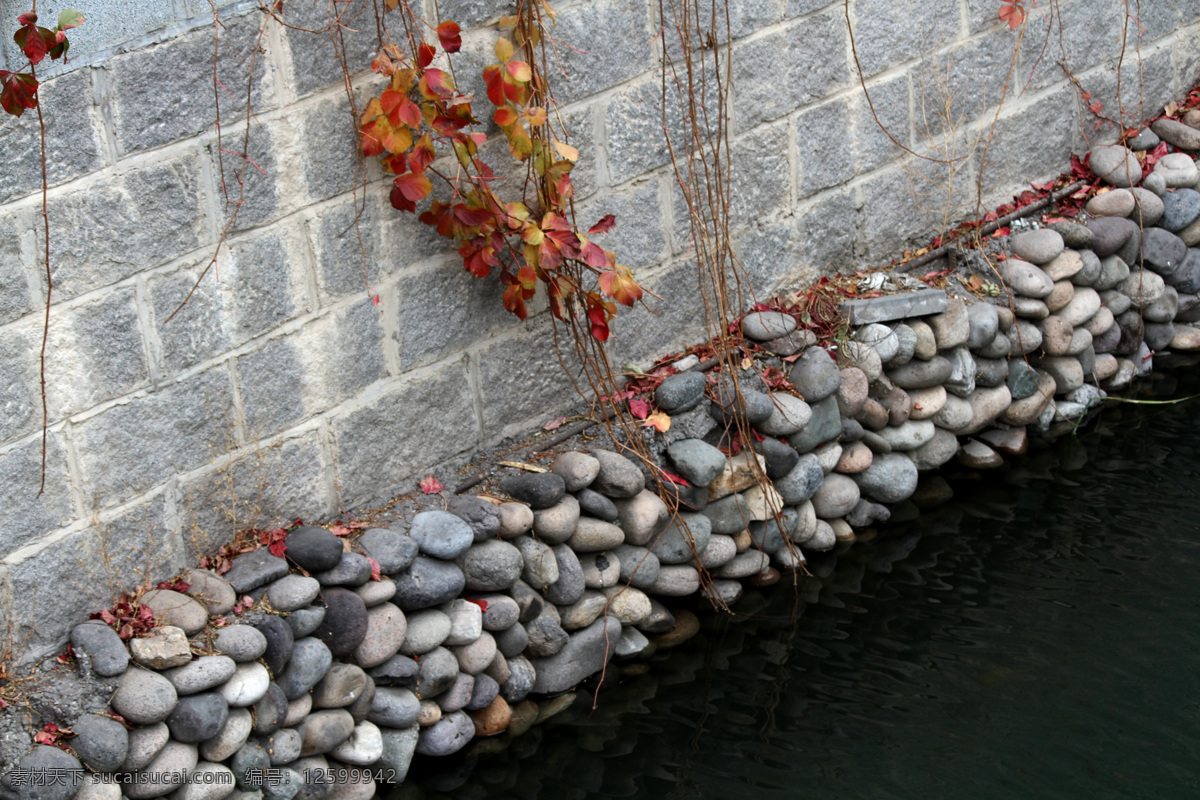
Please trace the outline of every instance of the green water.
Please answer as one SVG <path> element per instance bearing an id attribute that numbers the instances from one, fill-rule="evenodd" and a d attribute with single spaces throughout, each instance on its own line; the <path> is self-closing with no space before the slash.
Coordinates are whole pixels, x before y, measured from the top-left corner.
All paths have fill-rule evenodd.
<path id="1" fill-rule="evenodd" d="M 704 615 L 701 633 L 681 647 L 655 655 L 646 674 L 626 677 L 598 694 L 596 711 L 589 713 L 590 698 L 493 754 L 474 752 L 434 766 L 415 764 L 414 778 L 395 797 L 514 798 L 870 798 L 1009 798 L 1164 799 L 1200 797 L 1200 519 L 1195 510 L 1200 484 L 1200 403 L 1153 408 L 1127 406 L 1104 414 L 1099 426 L 986 476 L 950 478 L 956 499 L 891 528 L 875 541 L 809 562 L 815 577 L 749 596 L 737 607 L 738 617 Z"/>

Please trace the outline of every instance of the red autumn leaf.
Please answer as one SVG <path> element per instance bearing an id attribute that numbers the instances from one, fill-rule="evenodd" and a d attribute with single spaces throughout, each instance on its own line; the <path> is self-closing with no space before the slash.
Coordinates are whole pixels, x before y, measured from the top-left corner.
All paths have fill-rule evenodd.
<path id="1" fill-rule="evenodd" d="M 592 337 L 599 341 L 604 342 L 609 338 L 610 330 L 607 321 L 607 317 L 604 307 L 594 304 L 589 307 L 587 314 L 590 322 L 590 330 Z"/>
<path id="2" fill-rule="evenodd" d="M 504 308 L 521 320 L 525 320 L 528 315 L 528 311 L 525 302 L 524 292 L 518 282 L 507 286 L 504 290 L 502 296 L 502 303 Z"/>
<path id="3" fill-rule="evenodd" d="M 432 184 L 428 177 L 422 172 L 409 172 L 397 176 L 394 180 L 394 186 L 399 189 L 405 198 L 413 202 L 424 199 L 432 190 Z"/>
<path id="4" fill-rule="evenodd" d="M 1012 31 L 1020 27 L 1024 20 L 1025 16 L 1025 11 L 1018 1 L 1011 4 L 1001 4 L 999 11 L 999 16 L 1000 20 L 1007 23 Z"/>
<path id="5" fill-rule="evenodd" d="M 33 24 L 27 24 L 17 30 L 13 38 L 24 54 L 32 65 L 37 65 L 44 59 L 50 48 L 54 46 L 55 40 L 54 34 L 47 29 L 39 27 Z"/>
<path id="6" fill-rule="evenodd" d="M 417 55 L 418 66 L 422 69 L 426 68 L 432 61 L 436 53 L 436 49 L 431 45 L 423 42 L 418 48 Z"/>
<path id="7" fill-rule="evenodd" d="M 607 294 L 622 304 L 631 307 L 642 297 L 642 290 L 627 269 L 622 267 L 603 272 L 599 278 L 600 288 Z"/>
<path id="8" fill-rule="evenodd" d="M 612 214 L 607 214 L 602 218 L 587 231 L 588 234 L 604 233 L 610 231 L 615 225 L 615 216 Z"/>
<path id="9" fill-rule="evenodd" d="M 413 101 L 404 96 L 397 109 L 397 116 L 399 121 L 411 128 L 415 129 L 420 126 L 422 119 L 420 109 Z"/>
<path id="10" fill-rule="evenodd" d="M 480 607 L 483 612 L 487 612 L 488 605 L 487 601 L 480 599 L 466 598 L 467 602 L 472 603 Z"/>
<path id="11" fill-rule="evenodd" d="M 500 65 L 493 64 L 484 68 L 483 75 L 487 89 L 487 95 L 492 104 L 496 106 L 501 106 L 504 104 L 503 71 Z"/>
<path id="12" fill-rule="evenodd" d="M 440 492 L 445 489 L 444 485 L 431 474 L 426 476 L 419 484 L 421 491 L 426 494 L 431 494 Z"/>
<path id="13" fill-rule="evenodd" d="M 425 71 L 420 80 L 419 87 L 423 96 L 431 100 L 449 97 L 455 91 L 455 84 L 450 74 L 440 69 L 430 68 Z"/>
<path id="14" fill-rule="evenodd" d="M 268 547 L 269 552 L 274 556 L 280 558 L 284 558 L 286 551 L 286 543 L 282 540 L 278 540 L 271 543 Z"/>
<path id="15" fill-rule="evenodd" d="M 629 400 L 628 406 L 631 414 L 638 419 L 645 419 L 649 416 L 651 407 L 646 401 L 636 398 Z"/>
<path id="16" fill-rule="evenodd" d="M 393 186 L 389 195 L 389 200 L 392 206 L 398 210 L 415 213 L 416 209 L 415 202 L 407 198 L 399 186 Z"/>
<path id="17" fill-rule="evenodd" d="M 32 75 L 21 73 L 16 73 L 0 70 L 0 83 L 4 84 L 0 92 L 0 104 L 7 113 L 18 117 L 22 115 L 25 109 L 35 108 L 38 103 L 37 91 L 39 86 L 38 82 Z"/>
<path id="18" fill-rule="evenodd" d="M 36 25 L 38 18 L 37 14 L 32 11 L 23 13 L 18 17 L 18 21 L 21 26 L 27 26 Z"/>
<path id="19" fill-rule="evenodd" d="M 683 486 L 690 486 L 688 481 L 681 477 L 665 470 L 660 470 L 663 477 L 675 484 Z"/>
<path id="20" fill-rule="evenodd" d="M 594 243 L 589 241 L 583 248 L 581 252 L 584 262 L 590 266 L 597 268 L 603 268 L 608 265 L 606 251 Z"/>
<path id="21" fill-rule="evenodd" d="M 476 227 L 481 225 L 489 220 L 494 218 L 494 214 L 487 209 L 477 208 L 473 208 L 464 204 L 456 204 L 451 208 L 455 218 L 464 224 L 471 227 Z"/>
<path id="22" fill-rule="evenodd" d="M 427 133 L 421 137 L 408 155 L 407 160 L 407 164 L 410 170 L 414 172 L 419 172 L 424 170 L 430 164 L 434 161 L 436 155 L 431 141 Z"/>
<path id="23" fill-rule="evenodd" d="M 560 427 L 566 422 L 566 417 L 558 417 L 542 425 L 542 429 L 546 431 L 552 431 Z"/>
<path id="24" fill-rule="evenodd" d="M 371 567 L 371 580 L 376 581 L 382 581 L 381 566 L 376 559 L 369 557 L 367 559 Z"/>
<path id="25" fill-rule="evenodd" d="M 458 24 L 452 21 L 446 21 L 438 25 L 436 30 L 441 44 L 444 50 L 448 53 L 457 53 L 461 48 L 462 42 L 460 32 L 460 28 Z"/>
<path id="26" fill-rule="evenodd" d="M 384 134 L 380 129 L 376 121 L 372 121 L 364 125 L 360 133 L 361 139 L 361 149 L 364 156 L 369 157 L 381 155 L 385 149 L 383 142 Z"/>

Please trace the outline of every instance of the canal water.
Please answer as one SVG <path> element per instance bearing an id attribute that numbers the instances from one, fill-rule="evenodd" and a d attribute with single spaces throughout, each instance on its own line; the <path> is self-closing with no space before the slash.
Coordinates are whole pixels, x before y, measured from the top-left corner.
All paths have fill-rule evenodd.
<path id="1" fill-rule="evenodd" d="M 409 783 L 391 794 L 397 798 L 714 798 L 895 799 L 1084 798 L 1088 800 L 1200 798 L 1200 400 L 1171 405 L 1111 407 L 1097 423 L 989 474 L 962 474 L 925 488 L 927 498 L 948 486 L 955 497 L 930 509 L 905 505 L 875 540 L 809 561 L 813 577 L 750 594 L 729 615 L 701 614 L 701 632 L 681 646 L 661 651 L 593 696 L 582 690 L 572 708 L 504 746 L 486 745 L 451 761 L 415 764 Z M 1179 395 L 1200 391 L 1196 383 L 1167 389 Z"/>

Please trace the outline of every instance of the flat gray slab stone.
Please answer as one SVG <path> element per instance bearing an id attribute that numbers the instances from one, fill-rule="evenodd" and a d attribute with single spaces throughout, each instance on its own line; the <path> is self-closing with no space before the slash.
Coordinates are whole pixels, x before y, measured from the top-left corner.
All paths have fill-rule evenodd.
<path id="1" fill-rule="evenodd" d="M 912 317 L 942 313 L 947 309 L 947 296 L 944 290 L 930 288 L 874 298 L 862 298 L 843 301 L 841 308 L 848 314 L 849 323 L 853 325 L 900 320 Z"/>

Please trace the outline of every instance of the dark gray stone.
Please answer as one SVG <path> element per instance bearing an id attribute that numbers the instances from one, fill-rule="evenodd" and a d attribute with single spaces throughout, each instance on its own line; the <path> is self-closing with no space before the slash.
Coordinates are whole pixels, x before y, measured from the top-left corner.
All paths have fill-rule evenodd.
<path id="1" fill-rule="evenodd" d="M 709 503 L 702 512 L 709 521 L 712 534 L 724 535 L 736 533 L 746 528 L 752 513 L 740 494 L 735 493 Z"/>
<path id="2" fill-rule="evenodd" d="M 525 650 L 529 641 L 528 634 L 523 625 L 516 623 L 506 629 L 495 634 L 494 636 L 498 650 L 507 658 L 515 657 Z"/>
<path id="3" fill-rule="evenodd" d="M 475 540 L 475 535 L 470 525 L 463 519 L 453 514 L 438 510 L 418 512 L 412 520 L 408 534 L 423 554 L 446 560 L 453 560 L 465 552 Z M 504 489 L 511 494 L 516 494 L 510 489 Z"/>
<path id="4" fill-rule="evenodd" d="M 301 756 L 321 755 L 329 752 L 348 739 L 354 728 L 353 720 L 348 711 L 339 708 L 311 712 L 297 728 L 302 740 Z"/>
<path id="5" fill-rule="evenodd" d="M 450 688 L 440 695 L 437 702 L 444 714 L 462 710 L 470 702 L 474 689 L 475 678 L 470 674 L 459 672 Z"/>
<path id="6" fill-rule="evenodd" d="M 1135 229 L 1127 241 L 1116 251 L 1116 255 L 1132 267 L 1140 264 L 1141 230 L 1135 226 Z"/>
<path id="7" fill-rule="evenodd" d="M 720 450 L 698 439 L 683 439 L 670 445 L 667 452 L 677 472 L 684 478 L 694 485 L 706 487 L 723 473 L 726 463 L 726 457 Z"/>
<path id="8" fill-rule="evenodd" d="M 491 539 L 474 544 L 458 559 L 457 563 L 464 575 L 465 588 L 472 591 L 497 591 L 508 589 L 520 576 L 524 563 L 521 552 L 510 543 L 496 539 Z"/>
<path id="9" fill-rule="evenodd" d="M 863 494 L 876 501 L 883 503 L 897 503 L 910 497 L 916 488 L 918 477 L 917 465 L 903 453 L 876 454 L 870 467 L 866 470 L 853 476 Z"/>
<path id="10" fill-rule="evenodd" d="M 118 675 L 124 672 L 129 662 L 129 651 L 113 629 L 99 621 L 76 624 L 71 630 L 70 639 L 72 646 L 77 653 L 85 655 L 90 661 L 92 670 L 97 676 L 108 677 Z"/>
<path id="11" fill-rule="evenodd" d="M 326 612 L 325 606 L 310 606 L 292 611 L 286 618 L 287 625 L 291 630 L 294 638 L 299 639 L 313 634 L 323 623 Z"/>
<path id="12" fill-rule="evenodd" d="M 2 785 L 8 797 L 33 800 L 68 800 L 76 795 L 78 788 L 87 778 L 78 759 L 61 749 L 47 745 L 36 745 L 34 749 L 20 758 L 14 769 L 3 776 Z M 62 781 L 57 781 L 49 776 L 62 775 Z M 17 779 L 14 775 L 27 775 L 29 779 Z"/>
<path id="13" fill-rule="evenodd" d="M 793 365 L 790 372 L 790 380 L 802 397 L 813 408 L 814 418 L 816 415 L 815 404 L 834 395 L 841 384 L 841 374 L 836 364 L 827 351 L 819 347 L 810 347 Z"/>
<path id="14" fill-rule="evenodd" d="M 589 452 L 600 462 L 600 471 L 590 488 L 614 499 L 633 498 L 645 488 L 645 478 L 639 467 L 630 459 L 607 450 L 596 449 Z"/>
<path id="15" fill-rule="evenodd" d="M 528 586 L 525 582 L 518 580 L 513 586 L 510 591 L 514 600 L 518 604 L 519 614 L 518 620 L 522 623 L 526 623 L 540 615 L 544 607 L 545 602 L 541 595 Z"/>
<path id="16" fill-rule="evenodd" d="M 565 691 L 601 669 L 614 653 L 613 645 L 621 636 L 621 623 L 612 617 L 602 617 L 586 628 L 572 635 L 566 645 L 556 654 L 547 658 L 534 659 L 531 663 L 536 673 L 532 690 L 539 693 L 552 694 Z"/>
<path id="17" fill-rule="evenodd" d="M 936 356 L 928 361 L 915 360 L 905 365 L 892 370 L 887 373 L 888 378 L 897 386 L 903 389 L 916 389 L 929 388 L 943 384 L 950 379 L 954 371 L 954 366 L 947 358 Z"/>
<path id="18" fill-rule="evenodd" d="M 576 492 L 575 496 L 579 504 L 581 511 L 593 517 L 609 522 L 616 523 L 619 519 L 619 511 L 611 499 L 588 488 L 584 488 Z"/>
<path id="19" fill-rule="evenodd" d="M 655 405 L 669 415 L 681 414 L 696 407 L 704 397 L 706 383 L 705 374 L 698 372 L 685 372 L 666 377 L 654 393 Z"/>
<path id="20" fill-rule="evenodd" d="M 712 533 L 712 522 L 705 514 L 684 512 L 677 515 L 660 535 L 653 541 L 651 550 L 661 563 L 666 565 L 692 563 L 698 554 L 704 550 L 708 543 Z"/>
<path id="21" fill-rule="evenodd" d="M 271 682 L 266 693 L 253 705 L 254 721 L 253 733 L 260 735 L 269 735 L 280 729 L 287 715 L 288 699 L 282 688 L 276 682 Z"/>
<path id="22" fill-rule="evenodd" d="M 812 416 L 803 430 L 788 437 L 788 443 L 800 453 L 806 453 L 824 443 L 834 439 L 841 433 L 841 418 L 836 395 L 832 395 L 819 402 L 811 404 Z"/>
<path id="23" fill-rule="evenodd" d="M 709 407 L 710 415 L 720 424 L 728 426 L 736 425 L 739 418 L 751 425 L 756 425 L 768 419 L 774 410 L 774 406 L 767 394 L 742 385 L 736 392 L 731 381 L 719 379 L 714 392 L 715 398 Z"/>
<path id="24" fill-rule="evenodd" d="M 466 711 L 477 711 L 488 707 L 496 698 L 499 694 L 500 690 L 499 684 L 492 678 L 485 674 L 476 675 L 472 695 L 465 707 Z"/>
<path id="25" fill-rule="evenodd" d="M 229 709 L 224 697 L 214 692 L 185 696 L 179 699 L 175 708 L 166 721 L 174 740 L 187 743 L 200 742 L 210 739 L 218 734 L 228 718 Z"/>
<path id="26" fill-rule="evenodd" d="M 754 450 L 764 458 L 766 475 L 772 479 L 780 478 L 792 470 L 800 457 L 798 452 L 788 444 L 772 437 L 765 437 L 761 442 L 755 441 L 752 445 Z"/>
<path id="27" fill-rule="evenodd" d="M 347 586 L 354 587 L 363 585 L 370 580 L 372 569 L 370 562 L 361 554 L 343 552 L 338 564 L 331 569 L 314 575 L 323 587 L 330 587 Z"/>
<path id="28" fill-rule="evenodd" d="M 779 549 L 783 546 L 785 538 L 790 538 L 797 528 L 799 520 L 799 516 L 794 508 L 785 508 L 779 515 L 783 523 L 782 528 L 775 517 L 764 521 L 752 521 L 749 525 L 749 533 L 754 546 L 768 553 L 772 553 Z"/>
<path id="29" fill-rule="evenodd" d="M 1164 212 L 1158 224 L 1162 228 L 1173 233 L 1182 230 L 1200 217 L 1200 193 L 1193 189 L 1182 188 L 1167 191 L 1163 198 Z"/>
<path id="30" fill-rule="evenodd" d="M 1094 234 L 1086 227 L 1077 223 L 1068 221 L 1051 223 L 1048 228 L 1057 232 L 1062 236 L 1064 244 L 1070 248 L 1078 250 L 1090 248 L 1094 240 Z"/>
<path id="31" fill-rule="evenodd" d="M 93 714 L 87 714 L 76 720 L 71 726 L 77 736 L 69 741 L 73 750 L 86 766 L 97 772 L 110 772 L 117 771 L 125 761 L 128 751 L 129 738 L 127 729 L 114 719 Z"/>
<path id="32" fill-rule="evenodd" d="M 420 701 L 412 691 L 404 688 L 381 687 L 376 690 L 367 718 L 371 722 L 377 725 L 393 728 L 406 728 L 416 724 L 420 709 Z"/>
<path id="33" fill-rule="evenodd" d="M 661 567 L 657 557 L 645 547 L 624 544 L 612 549 L 611 554 L 620 562 L 620 580 L 622 584 L 627 584 L 643 590 L 654 584 L 658 577 Z"/>
<path id="34" fill-rule="evenodd" d="M 558 567 L 558 580 L 547 586 L 544 593 L 547 600 L 559 606 L 569 605 L 577 601 L 582 596 L 585 586 L 582 568 L 577 555 L 567 544 L 559 544 L 551 548 Z"/>
<path id="35" fill-rule="evenodd" d="M 824 472 L 816 455 L 809 453 L 800 457 L 795 467 L 786 475 L 775 481 L 775 487 L 785 506 L 791 506 L 798 505 L 810 499 L 820 487 L 824 478 Z"/>
<path id="36" fill-rule="evenodd" d="M 458 674 L 458 664 L 453 654 L 444 647 L 438 647 L 420 657 L 418 664 L 418 675 L 413 691 L 422 699 L 433 698 L 445 691 L 453 684 Z"/>
<path id="37" fill-rule="evenodd" d="M 472 495 L 464 495 L 451 498 L 447 511 L 463 520 L 470 526 L 476 542 L 497 537 L 501 526 L 501 519 L 497 506 L 479 497 Z"/>
<path id="38" fill-rule="evenodd" d="M 234 559 L 232 567 L 223 576 L 239 595 L 248 593 L 288 574 L 288 564 L 284 559 L 275 557 L 266 548 L 243 554 Z"/>
<path id="39" fill-rule="evenodd" d="M 321 624 L 314 633 L 314 637 L 324 642 L 332 655 L 338 657 L 349 656 L 362 642 L 366 635 L 368 624 L 368 617 L 365 604 L 361 597 L 352 591 L 341 588 L 330 588 L 323 591 L 323 598 L 326 611 Z"/>
<path id="40" fill-rule="evenodd" d="M 273 675 L 279 675 L 286 665 L 291 655 L 295 637 L 293 631 L 284 619 L 275 615 L 268 615 L 255 625 L 256 629 L 266 638 L 266 647 L 263 656 L 263 661 L 271 671 Z"/>
<path id="41" fill-rule="evenodd" d="M 289 533 L 286 540 L 286 557 L 311 573 L 329 570 L 338 565 L 344 550 L 341 540 L 327 530 L 313 526 L 302 526 Z"/>
<path id="42" fill-rule="evenodd" d="M 325 674 L 332 664 L 333 656 L 325 643 L 315 637 L 307 637 L 295 642 L 286 670 L 282 674 L 276 673 L 276 681 L 288 699 L 293 701 L 308 692 Z"/>
<path id="43" fill-rule="evenodd" d="M 461 710 L 447 714 L 437 723 L 421 730 L 415 751 L 421 755 L 445 757 L 459 751 L 469 743 L 475 734 L 474 724 L 468 715 Z"/>
<path id="44" fill-rule="evenodd" d="M 525 503 L 535 510 L 548 508 L 559 502 L 565 494 L 565 483 L 562 477 L 553 473 L 523 473 L 503 477 L 500 482 L 500 489 L 520 501 Z"/>
<path id="45" fill-rule="evenodd" d="M 548 614 L 544 613 L 524 625 L 528 641 L 526 650 L 531 656 L 540 657 L 546 657 L 557 654 L 567 642 L 568 636 L 556 619 Z"/>
<path id="46" fill-rule="evenodd" d="M 409 567 L 418 554 L 418 544 L 407 535 L 387 529 L 374 528 L 366 530 L 359 540 L 359 546 L 380 564 L 381 574 L 390 575 L 400 572 Z"/>
<path id="47" fill-rule="evenodd" d="M 1137 224 L 1129 219 L 1114 217 L 1102 217 L 1087 221 L 1086 226 L 1093 235 L 1092 250 L 1098 257 L 1103 258 L 1117 252 L 1138 230 Z"/>
<path id="48" fill-rule="evenodd" d="M 1036 371 L 1023 360 L 1014 359 L 1010 362 L 1008 376 L 1006 382 L 1013 400 L 1019 400 L 1036 394 L 1038 390 L 1038 379 Z"/>
<path id="49" fill-rule="evenodd" d="M 455 598 L 461 593 L 465 585 L 465 577 L 457 564 L 421 556 L 416 558 L 408 570 L 393 577 L 398 587 L 392 602 L 404 611 L 416 610 L 436 606 Z"/>
<path id="50" fill-rule="evenodd" d="M 392 657 L 385 663 L 368 671 L 369 675 L 379 687 L 392 686 L 409 686 L 415 683 L 418 672 L 418 666 L 415 660 L 407 656 L 397 654 Z"/>

